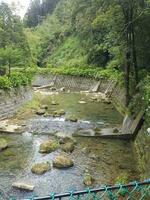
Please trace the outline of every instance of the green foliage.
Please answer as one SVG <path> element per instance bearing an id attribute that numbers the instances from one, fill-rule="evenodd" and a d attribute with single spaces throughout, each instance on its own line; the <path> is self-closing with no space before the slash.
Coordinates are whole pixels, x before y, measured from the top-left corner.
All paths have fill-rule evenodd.
<path id="1" fill-rule="evenodd" d="M 116 70 L 108 69 L 104 69 L 93 67 L 70 67 L 62 66 L 64 67 L 59 67 L 55 68 L 55 67 L 44 68 L 40 69 L 40 67 L 36 72 L 36 73 L 43 74 L 48 74 L 63 75 L 79 76 L 84 77 L 94 78 L 96 79 L 107 78 L 111 79 L 118 80 L 119 77 L 121 77 L 121 74 Z"/>
<path id="2" fill-rule="evenodd" d="M 127 173 L 123 173 L 117 177 L 115 181 L 116 184 L 127 184 L 128 182 L 128 178 L 129 178 Z"/>
<path id="3" fill-rule="evenodd" d="M 148 76 L 141 82 L 140 87 L 140 91 L 142 99 L 142 104 L 143 102 L 144 107 L 146 110 L 146 117 L 145 117 L 148 124 L 150 123 L 150 76 Z"/>
<path id="4" fill-rule="evenodd" d="M 75 37 L 71 36 L 73 37 L 68 37 L 60 46 L 56 47 L 56 48 L 52 54 L 53 55 L 48 56 L 46 60 L 45 61 L 47 64 L 55 67 L 63 66 L 78 67 L 82 66 L 87 65 L 86 62 L 86 53 L 83 47 L 81 46 L 80 41 L 78 37 Z"/>
<path id="5" fill-rule="evenodd" d="M 132 100 L 129 105 L 129 109 L 132 115 L 137 115 L 141 110 L 146 111 L 145 114 L 145 118 L 147 123 L 149 124 L 150 122 L 150 76 L 148 76 L 142 80 L 138 86 L 139 91 L 140 92 L 133 96 Z"/>
<path id="6" fill-rule="evenodd" d="M 42 0 L 44 1 L 36 0 L 32 0 L 30 3 L 30 5 L 27 11 L 26 15 L 24 19 L 24 24 L 28 27 L 34 27 L 38 25 L 43 20 L 47 14 L 51 14 L 53 11 L 56 5 L 59 1 L 60 0 Z"/>
<path id="7" fill-rule="evenodd" d="M 11 82 L 7 76 L 0 76 L 0 89 L 10 89 L 11 87 Z"/>
<path id="8" fill-rule="evenodd" d="M 0 69 L 0 76 L 7 74 L 6 73 L 6 66 L 1 66 Z"/>
<path id="9" fill-rule="evenodd" d="M 16 66 L 22 66 L 29 65 L 31 61 L 31 58 L 29 46 L 27 42 L 26 37 L 23 31 L 23 28 L 22 23 L 19 17 L 13 14 L 11 10 L 8 5 L 4 3 L 0 3 L 0 68 L 2 68 L 6 66 L 10 68 Z"/>
<path id="10" fill-rule="evenodd" d="M 32 75 L 28 72 L 20 73 L 22 72 L 13 72 L 9 77 L 7 76 L 0 76 L 0 89 L 7 89 L 14 88 L 22 86 L 26 86 L 30 84 L 31 84 L 32 79 Z"/>

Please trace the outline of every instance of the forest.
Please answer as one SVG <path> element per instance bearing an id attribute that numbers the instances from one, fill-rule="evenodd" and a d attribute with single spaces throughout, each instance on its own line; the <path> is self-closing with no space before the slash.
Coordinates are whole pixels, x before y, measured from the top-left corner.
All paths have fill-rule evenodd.
<path id="1" fill-rule="evenodd" d="M 0 3 L 0 72 L 2 76 L 0 78 L 0 88 L 7 88 L 23 84 L 28 84 L 31 80 L 31 75 L 36 68 L 54 73 L 93 77 L 96 78 L 108 78 L 117 79 L 125 87 L 126 93 L 126 106 L 133 106 L 138 103 L 149 109 L 150 89 L 149 65 L 150 61 L 150 50 L 149 46 L 150 40 L 150 0 L 86 0 L 42 0 L 32 0 L 23 20 L 5 3 Z M 18 71 L 25 68 L 26 76 L 23 75 Z"/>

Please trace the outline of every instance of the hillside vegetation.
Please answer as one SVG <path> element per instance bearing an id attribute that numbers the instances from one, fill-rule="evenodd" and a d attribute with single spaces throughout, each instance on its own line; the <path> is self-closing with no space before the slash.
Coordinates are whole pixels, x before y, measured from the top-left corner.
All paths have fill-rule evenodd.
<path id="1" fill-rule="evenodd" d="M 150 42 L 150 1 L 148 0 L 70 0 L 32 0 L 23 21 L 9 8 L 7 4 L 1 3 L 0 8 L 0 73 L 9 79 L 11 74 L 11 68 L 27 68 L 21 72 L 30 71 L 40 71 L 52 73 L 85 76 L 96 78 L 113 78 L 117 79 L 124 84 L 126 95 L 126 107 L 132 102 L 131 108 L 135 106 L 138 98 L 143 99 L 142 104 L 146 106 L 149 110 L 149 90 L 150 86 L 149 79 L 150 50 L 149 46 Z"/>

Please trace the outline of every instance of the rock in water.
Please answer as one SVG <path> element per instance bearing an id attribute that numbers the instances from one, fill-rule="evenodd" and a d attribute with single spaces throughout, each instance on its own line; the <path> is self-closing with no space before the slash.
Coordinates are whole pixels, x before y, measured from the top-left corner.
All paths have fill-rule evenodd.
<path id="1" fill-rule="evenodd" d="M 32 185 L 20 182 L 16 182 L 12 184 L 12 187 L 23 190 L 32 191 L 34 190 L 34 186 Z"/>
<path id="2" fill-rule="evenodd" d="M 78 119 L 74 116 L 70 116 L 66 118 L 65 121 L 76 122 L 78 122 Z"/>
<path id="3" fill-rule="evenodd" d="M 113 133 L 119 133 L 119 130 L 116 128 L 114 128 L 113 131 Z"/>
<path id="4" fill-rule="evenodd" d="M 73 143 L 76 144 L 76 140 L 73 139 L 69 137 L 64 137 L 59 140 L 59 144 Z"/>
<path id="5" fill-rule="evenodd" d="M 65 91 L 65 87 L 63 87 L 59 89 L 61 90 L 59 91 L 64 92 Z"/>
<path id="6" fill-rule="evenodd" d="M 52 100 L 51 105 L 59 105 L 57 102 L 53 101 Z"/>
<path id="7" fill-rule="evenodd" d="M 38 115 L 44 115 L 46 111 L 44 110 L 46 109 L 40 109 L 35 113 Z"/>
<path id="8" fill-rule="evenodd" d="M 32 172 L 33 173 L 39 175 L 41 175 L 45 173 L 51 169 L 50 163 L 48 162 L 43 163 L 45 162 L 41 163 L 38 163 L 33 165 L 31 170 Z"/>
<path id="9" fill-rule="evenodd" d="M 69 142 L 64 144 L 63 145 L 62 143 L 61 148 L 64 152 L 71 153 L 74 151 L 74 143 L 73 142 Z"/>
<path id="10" fill-rule="evenodd" d="M 78 101 L 79 104 L 86 104 L 86 102 L 84 101 Z"/>
<path id="11" fill-rule="evenodd" d="M 147 128 L 147 133 L 150 134 L 150 128 Z"/>
<path id="12" fill-rule="evenodd" d="M 60 110 L 54 111 L 53 116 L 54 117 L 62 117 L 60 116 L 65 115 L 65 111 L 62 109 Z"/>
<path id="13" fill-rule="evenodd" d="M 49 88 L 52 90 L 50 91 L 54 91 L 58 90 L 54 87 Z"/>
<path id="14" fill-rule="evenodd" d="M 87 186 L 91 186 L 94 182 L 94 178 L 89 174 L 86 174 L 84 177 L 83 183 Z"/>
<path id="15" fill-rule="evenodd" d="M 1 151 L 7 148 L 8 146 L 8 144 L 6 140 L 4 139 L 0 139 L 0 151 Z"/>
<path id="16" fill-rule="evenodd" d="M 54 151 L 58 148 L 58 143 L 57 142 L 52 140 L 49 140 L 44 142 L 40 145 L 39 152 L 40 153 L 50 153 Z"/>
<path id="17" fill-rule="evenodd" d="M 46 109 L 47 110 L 48 109 L 48 105 L 41 105 L 41 109 Z"/>
<path id="18" fill-rule="evenodd" d="M 53 163 L 53 167 L 60 169 L 69 168 L 73 166 L 74 164 L 72 160 L 67 156 L 62 154 L 59 155 L 58 155 L 54 158 Z"/>

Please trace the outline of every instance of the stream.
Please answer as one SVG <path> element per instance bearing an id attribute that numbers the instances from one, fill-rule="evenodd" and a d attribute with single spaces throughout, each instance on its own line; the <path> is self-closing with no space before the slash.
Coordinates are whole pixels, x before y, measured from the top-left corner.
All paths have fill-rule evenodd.
<path id="1" fill-rule="evenodd" d="M 75 190 L 81 190 L 86 187 L 83 183 L 84 174 L 87 172 L 91 174 L 95 181 L 92 187 L 97 187 L 106 184 L 114 184 L 117 177 L 125 175 L 127 176 L 129 181 L 137 179 L 138 170 L 136 167 L 136 158 L 132 141 L 104 139 L 96 137 L 75 137 L 76 143 L 75 150 L 70 155 L 74 162 L 74 167 L 63 170 L 53 168 L 43 175 L 35 175 L 31 173 L 31 168 L 34 163 L 46 161 L 52 162 L 53 158 L 58 154 L 59 150 L 49 154 L 41 154 L 38 152 L 40 144 L 47 139 L 56 138 L 56 136 L 70 136 L 80 130 L 92 130 L 96 129 L 108 131 L 114 128 L 120 128 L 123 120 L 122 116 L 115 109 L 112 104 L 105 104 L 97 99 L 92 101 L 93 94 L 75 93 L 51 93 L 44 91 L 46 92 L 35 93 L 42 105 L 48 105 L 47 116 L 40 116 L 33 114 L 24 118 L 20 119 L 20 123 L 23 123 L 24 129 L 24 133 L 20 134 L 1 134 L 0 137 L 6 139 L 10 147 L 0 153 L 0 189 L 10 196 L 14 196 L 18 199 L 24 199 L 33 195 L 44 196 L 53 192 L 57 193 Z M 12 188 L 12 183 L 18 181 L 33 184 L 35 188 L 34 192 L 27 192 Z M 49 114 L 56 110 L 63 109 L 67 113 L 60 117 L 53 117 Z M 75 116 L 78 120 L 78 122 L 73 122 L 65 121 L 65 118 L 71 115 Z M 59 105 L 51 105 L 51 101 L 56 101 Z M 84 104 L 80 104 L 79 101 L 84 101 Z"/>

